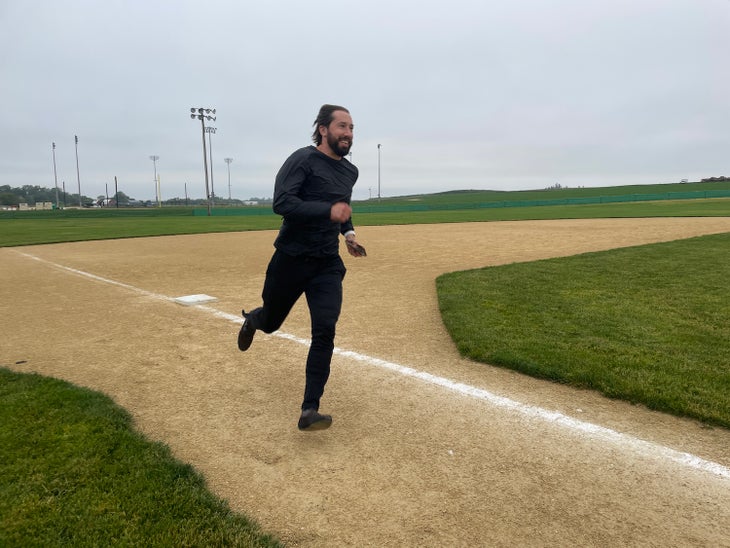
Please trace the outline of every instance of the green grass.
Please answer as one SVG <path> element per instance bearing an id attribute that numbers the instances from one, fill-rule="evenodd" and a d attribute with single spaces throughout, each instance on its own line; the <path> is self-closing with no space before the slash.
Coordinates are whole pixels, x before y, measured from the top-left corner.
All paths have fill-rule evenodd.
<path id="1" fill-rule="evenodd" d="M 226 216 L 192 216 L 191 210 L 183 208 L 163 208 L 142 210 L 78 210 L 17 212 L 10 215 L 0 215 L 0 247 L 103 239 L 275 229 L 279 228 L 281 221 L 279 216 L 257 210 L 255 215 Z M 495 208 L 439 209 L 420 211 L 387 211 L 388 205 L 382 204 L 385 211 L 359 212 L 355 203 L 353 218 L 357 226 L 371 226 L 405 224 L 432 224 L 437 223 L 589 218 L 705 216 L 730 216 L 730 198 L 709 199 L 570 205 Z"/>
<path id="2" fill-rule="evenodd" d="M 447 274 L 436 279 L 441 312 L 446 326 L 461 353 L 474 360 L 509 368 L 534 376 L 599 391 L 611 398 L 619 398 L 677 415 L 695 418 L 710 424 L 730 427 L 730 262 L 727 258 L 730 247 L 730 233 L 672 242 Z"/>
<path id="3" fill-rule="evenodd" d="M 144 546 L 281 546 L 276 540 L 264 534 L 249 520 L 232 512 L 224 502 L 210 494 L 203 479 L 190 466 L 174 460 L 166 446 L 148 441 L 133 430 L 129 416 L 103 395 L 57 380 L 0 369 L 0 546 Z"/>
<path id="4" fill-rule="evenodd" d="M 443 223 L 568 219 L 619 218 L 676 217 L 699 217 L 730 216 L 730 199 L 708 199 L 706 200 L 688 200 L 645 202 L 633 202 L 598 204 L 544 206 L 453 210 L 449 209 L 424 211 L 358 213 L 356 208 L 353 218 L 357 226 L 395 225 L 402 224 L 430 224 Z"/>
<path id="5" fill-rule="evenodd" d="M 244 217 L 182 217 L 178 216 L 138 217 L 121 217 L 61 218 L 57 219 L 41 218 L 21 218 L 0 220 L 0 247 L 76 241 L 187 234 L 196 234 L 253 230 L 276 229 L 281 225 L 281 219 L 273 215 L 266 216 Z"/>
<path id="6" fill-rule="evenodd" d="M 444 205 L 477 203 L 556 200 L 591 198 L 617 196 L 673 194 L 679 195 L 691 192 L 702 192 L 725 191 L 730 190 L 730 180 L 720 182 L 658 184 L 654 185 L 634 185 L 602 187 L 569 188 L 514 191 L 468 190 L 451 191 L 433 194 L 395 197 L 367 201 L 362 204 L 379 203 L 387 205 L 407 205 L 417 203 L 432 205 Z"/>
<path id="7" fill-rule="evenodd" d="M 354 220 L 357 226 L 524 220 L 624 217 L 730 216 L 730 199 L 721 197 L 697 199 L 678 199 L 687 194 L 730 192 L 730 181 L 719 182 L 519 191 L 494 191 L 482 190 L 458 191 L 353 202 Z M 166 207 L 160 208 L 127 209 L 123 208 L 46 210 L 42 211 L 0 211 L 0 247 L 102 239 L 274 229 L 280 227 L 281 219 L 271 211 L 270 205 L 240 208 L 214 207 L 212 216 L 207 216 L 204 207 Z M 560 200 L 594 200 L 599 197 L 606 198 L 606 203 L 554 203 Z M 671 200 L 658 198 L 647 201 L 652 196 L 673 196 Z M 632 201 L 610 202 L 617 197 Z M 193 216 L 194 209 L 202 214 Z"/>

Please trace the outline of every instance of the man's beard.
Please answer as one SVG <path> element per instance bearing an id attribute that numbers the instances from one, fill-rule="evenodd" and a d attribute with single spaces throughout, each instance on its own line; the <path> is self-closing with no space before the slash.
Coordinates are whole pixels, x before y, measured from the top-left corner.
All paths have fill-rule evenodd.
<path id="1" fill-rule="evenodd" d="M 342 157 L 346 156 L 348 154 L 352 144 L 351 139 L 349 142 L 345 141 L 340 141 L 340 139 L 335 137 L 331 135 L 327 135 L 327 142 L 332 151 L 338 155 Z"/>

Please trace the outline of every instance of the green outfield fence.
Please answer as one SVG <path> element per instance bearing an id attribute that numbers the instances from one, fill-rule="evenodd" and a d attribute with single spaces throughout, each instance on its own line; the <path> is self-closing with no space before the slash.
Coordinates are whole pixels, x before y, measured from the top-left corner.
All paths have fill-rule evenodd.
<path id="1" fill-rule="evenodd" d="M 542 200 L 503 201 L 436 204 L 374 204 L 358 202 L 353 203 L 353 209 L 355 213 L 381 213 L 427 211 L 525 207 L 598 204 L 648 201 L 686 200 L 730 197 L 730 190 L 707 190 L 703 191 L 673 192 L 648 194 L 633 194 L 613 196 L 599 196 Z M 226 208 L 211 208 L 210 215 L 216 216 L 233 216 L 266 215 L 272 214 L 270 207 L 258 207 Z M 196 208 L 192 211 L 194 216 L 201 216 L 208 215 L 208 208 Z"/>

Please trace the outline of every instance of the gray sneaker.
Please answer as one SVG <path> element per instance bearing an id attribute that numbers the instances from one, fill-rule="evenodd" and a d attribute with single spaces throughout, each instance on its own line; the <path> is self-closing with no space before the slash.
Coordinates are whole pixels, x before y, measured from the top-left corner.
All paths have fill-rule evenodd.
<path id="1" fill-rule="evenodd" d="M 298 429 L 302 431 L 310 431 L 323 430 L 329 428 L 332 423 L 332 417 L 329 415 L 320 414 L 317 409 L 307 409 L 302 411 L 302 413 L 298 422 Z"/>

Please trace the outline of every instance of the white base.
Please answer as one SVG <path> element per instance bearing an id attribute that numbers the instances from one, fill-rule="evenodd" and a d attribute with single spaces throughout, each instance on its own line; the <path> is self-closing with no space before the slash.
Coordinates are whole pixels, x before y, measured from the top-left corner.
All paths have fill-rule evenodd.
<path id="1" fill-rule="evenodd" d="M 177 303 L 188 306 L 206 303 L 213 302 L 217 300 L 216 298 L 205 294 L 193 294 L 195 295 L 190 295 L 178 297 L 174 299 Z"/>

